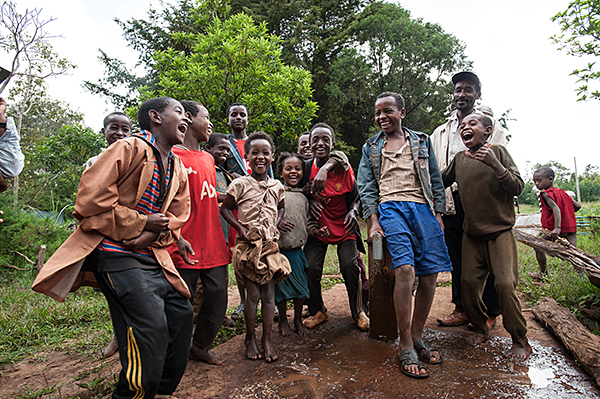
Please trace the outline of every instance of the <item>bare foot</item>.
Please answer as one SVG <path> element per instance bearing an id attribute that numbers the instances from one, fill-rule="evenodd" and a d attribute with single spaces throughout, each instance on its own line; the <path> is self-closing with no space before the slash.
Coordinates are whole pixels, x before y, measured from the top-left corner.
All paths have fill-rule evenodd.
<path id="1" fill-rule="evenodd" d="M 116 339 L 113 335 L 113 337 L 111 341 L 105 349 L 103 350 L 102 355 L 105 359 L 111 356 L 117 352 L 118 348 L 118 344 Z"/>
<path id="2" fill-rule="evenodd" d="M 279 325 L 279 329 L 282 336 L 287 337 L 294 336 L 295 334 L 290 327 L 286 317 L 281 317 L 280 315 Z"/>
<path id="3" fill-rule="evenodd" d="M 532 347 L 528 344 L 524 347 L 514 344 L 503 356 L 508 359 L 514 361 L 523 361 L 528 359 L 532 352 Z"/>
<path id="4" fill-rule="evenodd" d="M 265 355 L 265 359 L 267 363 L 270 363 L 278 359 L 278 355 L 274 352 L 272 346 L 271 347 L 270 337 L 268 336 L 263 336 L 262 341 L 262 343 Z"/>
<path id="5" fill-rule="evenodd" d="M 258 348 L 255 335 L 251 337 L 247 336 L 246 337 L 245 342 L 247 353 L 247 355 L 248 359 L 253 360 L 257 360 L 262 358 L 262 357 L 258 349 Z"/>
<path id="6" fill-rule="evenodd" d="M 467 344 L 471 346 L 476 347 L 490 338 L 490 333 L 488 332 L 489 333 L 481 334 L 475 333 L 470 337 L 466 339 Z"/>
<path id="7" fill-rule="evenodd" d="M 189 359 L 194 360 L 203 361 L 209 364 L 218 365 L 223 365 L 223 360 L 221 356 L 209 350 L 206 350 L 192 344 L 189 355 Z"/>
<path id="8" fill-rule="evenodd" d="M 294 320 L 294 324 L 296 329 L 297 334 L 300 336 L 304 336 L 308 334 L 308 331 L 302 322 L 301 318 L 300 320 Z"/>

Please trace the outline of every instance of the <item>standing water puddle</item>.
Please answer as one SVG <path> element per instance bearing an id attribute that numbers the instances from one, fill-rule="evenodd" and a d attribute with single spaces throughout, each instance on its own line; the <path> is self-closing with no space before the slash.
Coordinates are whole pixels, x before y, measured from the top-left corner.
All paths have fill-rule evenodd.
<path id="1" fill-rule="evenodd" d="M 560 349 L 541 346 L 537 341 L 531 341 L 534 352 L 528 361 L 521 363 L 511 363 L 501 356 L 510 346 L 510 338 L 494 337 L 479 348 L 468 347 L 464 341 L 466 333 L 451 331 L 445 332 L 425 330 L 425 339 L 441 351 L 444 361 L 441 365 L 426 365 L 431 377 L 423 380 L 412 379 L 402 374 L 396 359 L 397 344 L 373 340 L 350 325 L 345 330 L 322 328 L 311 333 L 311 337 L 285 340 L 285 344 L 278 347 L 280 359 L 272 364 L 261 363 L 249 373 L 240 375 L 237 387 L 223 397 L 233 398 L 397 398 L 532 398 L 600 398 L 600 394 L 585 374 Z"/>

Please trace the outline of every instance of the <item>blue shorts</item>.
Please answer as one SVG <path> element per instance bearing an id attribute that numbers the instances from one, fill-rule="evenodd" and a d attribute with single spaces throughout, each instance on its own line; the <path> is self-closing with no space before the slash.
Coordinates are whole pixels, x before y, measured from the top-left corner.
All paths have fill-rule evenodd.
<path id="1" fill-rule="evenodd" d="M 452 270 L 447 248 L 445 244 L 443 232 L 436 218 L 427 204 L 411 202 L 400 202 L 390 201 L 379 204 L 379 222 L 386 236 L 387 243 L 392 259 L 392 269 L 405 265 L 413 265 L 416 275 L 427 275 Z"/>

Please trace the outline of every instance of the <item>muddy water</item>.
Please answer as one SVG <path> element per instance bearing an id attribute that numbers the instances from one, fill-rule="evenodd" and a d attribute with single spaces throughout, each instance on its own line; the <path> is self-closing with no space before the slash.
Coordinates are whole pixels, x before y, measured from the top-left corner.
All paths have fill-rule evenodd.
<path id="1" fill-rule="evenodd" d="M 507 361 L 501 356 L 510 346 L 510 338 L 495 337 L 476 349 L 467 347 L 464 342 L 467 332 L 426 330 L 424 337 L 442 351 L 444 359 L 442 365 L 428 365 L 430 377 L 424 380 L 416 380 L 405 376 L 401 373 L 396 359 L 397 347 L 395 343 L 373 340 L 350 324 L 342 327 L 330 328 L 325 324 L 311 334 L 310 338 L 285 339 L 285 345 L 278 345 L 280 359 L 272 364 L 261 363 L 241 376 L 230 392 L 224 392 L 224 398 L 396 398 L 600 398 L 600 395 L 587 376 L 570 361 L 566 361 L 561 349 L 544 347 L 535 341 L 531 342 L 534 352 L 529 360 L 520 364 Z"/>

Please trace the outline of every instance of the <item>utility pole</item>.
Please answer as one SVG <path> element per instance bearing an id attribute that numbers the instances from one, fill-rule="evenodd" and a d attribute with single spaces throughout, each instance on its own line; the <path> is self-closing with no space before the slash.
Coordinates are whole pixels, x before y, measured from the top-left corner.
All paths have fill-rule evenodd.
<path id="1" fill-rule="evenodd" d="M 579 179 L 577 170 L 576 157 L 574 157 L 574 165 L 576 184 L 576 188 L 577 200 L 580 204 L 581 202 L 581 197 L 580 192 Z"/>

